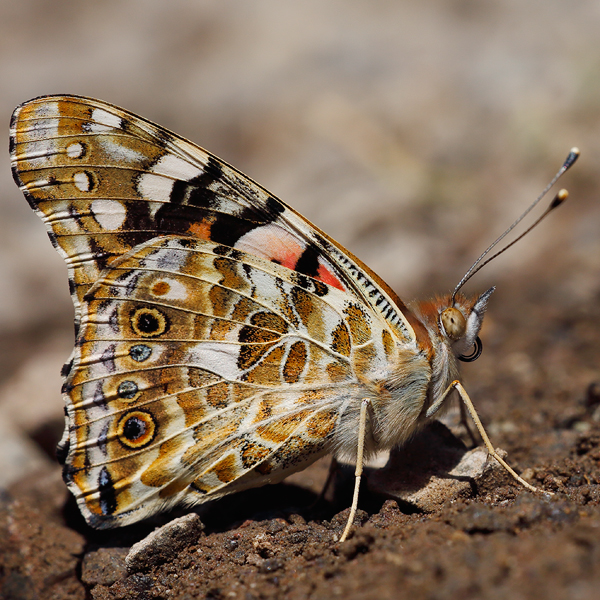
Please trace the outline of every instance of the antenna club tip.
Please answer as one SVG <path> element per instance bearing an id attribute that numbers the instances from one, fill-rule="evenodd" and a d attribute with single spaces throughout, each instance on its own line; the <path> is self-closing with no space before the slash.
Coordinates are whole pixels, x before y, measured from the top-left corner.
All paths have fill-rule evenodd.
<path id="1" fill-rule="evenodd" d="M 560 189 L 562 190 L 559 190 L 552 202 L 549 208 L 551 210 L 557 207 L 563 203 L 569 196 L 569 192 L 565 189 Z"/>
<path id="2" fill-rule="evenodd" d="M 570 168 L 576 161 L 579 158 L 580 154 L 580 150 L 576 147 L 572 147 L 568 155 L 563 166 L 563 169 L 566 170 Z"/>

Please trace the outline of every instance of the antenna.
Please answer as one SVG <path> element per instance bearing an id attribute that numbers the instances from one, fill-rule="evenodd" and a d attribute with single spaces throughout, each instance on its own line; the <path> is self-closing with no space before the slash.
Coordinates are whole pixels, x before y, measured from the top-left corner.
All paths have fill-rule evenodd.
<path id="1" fill-rule="evenodd" d="M 552 201 L 544 212 L 529 228 L 510 243 L 483 262 L 483 260 L 499 242 L 503 240 L 529 213 L 545 196 L 563 174 L 575 163 L 580 154 L 579 148 L 573 147 L 562 166 L 542 192 L 524 212 L 479 256 L 459 282 L 453 292 L 451 299 L 451 307 L 455 302 L 455 297 L 458 292 L 472 276 L 492 260 L 501 254 L 521 239 L 540 223 L 546 216 L 565 201 L 568 197 L 568 191 L 562 188 L 555 196 Z"/>

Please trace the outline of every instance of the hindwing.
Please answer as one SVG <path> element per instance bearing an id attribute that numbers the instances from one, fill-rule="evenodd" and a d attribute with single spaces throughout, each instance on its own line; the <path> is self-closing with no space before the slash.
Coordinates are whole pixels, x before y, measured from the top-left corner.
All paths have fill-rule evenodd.
<path id="1" fill-rule="evenodd" d="M 358 403 L 365 371 L 380 371 L 395 354 L 389 327 L 347 293 L 240 250 L 200 240 L 171 236 L 149 240 L 110 265 L 86 295 L 72 369 L 66 383 L 70 426 L 66 478 L 89 522 L 100 528 L 130 523 L 172 504 L 201 502 L 241 489 L 280 479 L 332 450 L 338 426 L 348 405 Z"/>

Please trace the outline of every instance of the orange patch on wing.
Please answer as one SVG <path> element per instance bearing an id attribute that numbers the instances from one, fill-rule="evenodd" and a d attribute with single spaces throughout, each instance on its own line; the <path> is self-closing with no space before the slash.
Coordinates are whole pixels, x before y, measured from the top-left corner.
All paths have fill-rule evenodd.
<path id="1" fill-rule="evenodd" d="M 319 261 L 318 274 L 316 278 L 326 284 L 339 289 L 345 291 L 346 289 L 335 275 L 326 267 Z"/>
<path id="2" fill-rule="evenodd" d="M 317 413 L 308 419 L 306 423 L 306 428 L 309 435 L 314 438 L 319 439 L 325 439 L 332 433 L 336 425 L 338 417 L 338 413 L 333 410 L 329 411 L 325 411 Z"/>
<path id="3" fill-rule="evenodd" d="M 182 440 L 177 437 L 161 443 L 159 450 L 159 455 L 142 474 L 140 479 L 143 484 L 152 487 L 161 487 L 171 482 L 174 476 L 173 455 L 177 455 L 182 446 Z"/>
<path id="4" fill-rule="evenodd" d="M 293 433 L 308 414 L 308 411 L 302 411 L 298 413 L 280 418 L 266 425 L 259 426 L 256 430 L 257 435 L 270 442 L 277 443 L 284 442 Z"/>
<path id="5" fill-rule="evenodd" d="M 307 352 L 305 344 L 301 342 L 295 342 L 291 347 L 283 369 L 283 373 L 286 383 L 297 383 L 305 366 L 307 358 Z"/>
<path id="6" fill-rule="evenodd" d="M 241 454 L 242 462 L 244 469 L 250 469 L 265 459 L 272 451 L 267 447 L 252 441 L 249 441 L 243 448 Z"/>
<path id="7" fill-rule="evenodd" d="M 188 227 L 188 231 L 192 236 L 207 240 L 211 240 L 211 228 L 215 218 L 207 218 L 201 221 L 197 221 L 193 223 Z"/>
<path id="8" fill-rule="evenodd" d="M 163 295 L 167 294 L 170 290 L 170 284 L 164 281 L 160 281 L 156 283 L 155 283 L 152 288 L 152 293 L 155 295 Z"/>
<path id="9" fill-rule="evenodd" d="M 237 466 L 236 457 L 233 455 L 228 455 L 220 461 L 211 469 L 216 475 L 219 480 L 224 483 L 229 483 L 238 477 L 240 473 Z"/>
<path id="10" fill-rule="evenodd" d="M 180 492 L 184 489 L 189 485 L 191 481 L 185 479 L 177 479 L 170 483 L 159 491 L 159 498 L 168 498 Z"/>
<path id="11" fill-rule="evenodd" d="M 272 351 L 268 353 L 264 359 L 252 369 L 248 371 L 244 379 L 247 383 L 255 383 L 260 384 L 266 382 L 275 382 L 280 380 L 280 373 L 281 363 L 284 352 L 284 347 L 275 347 Z"/>
<path id="12" fill-rule="evenodd" d="M 395 346 L 394 341 L 390 333 L 386 329 L 382 329 L 382 342 L 386 355 L 388 358 L 392 357 L 395 351 Z"/>
<path id="13" fill-rule="evenodd" d="M 351 345 L 350 336 L 346 327 L 343 321 L 340 321 L 331 334 L 332 342 L 332 346 L 335 351 L 347 357 L 351 355 Z"/>
<path id="14" fill-rule="evenodd" d="M 326 370 L 330 380 L 335 383 L 339 383 L 343 381 L 351 379 L 352 373 L 350 369 L 347 365 L 337 362 L 333 362 L 326 365 Z"/>
<path id="15" fill-rule="evenodd" d="M 300 462 L 306 462 L 310 455 L 319 450 L 323 443 L 323 439 L 316 442 L 311 442 L 299 436 L 295 435 L 289 438 L 276 452 L 270 459 L 265 462 L 272 464 L 275 469 L 282 470 L 292 465 L 296 465 Z"/>
<path id="16" fill-rule="evenodd" d="M 229 385 L 225 382 L 220 382 L 206 389 L 206 401 L 208 405 L 216 409 L 226 408 L 229 402 Z"/>
<path id="17" fill-rule="evenodd" d="M 321 390 L 309 390 L 303 394 L 296 400 L 296 404 L 300 405 L 305 404 L 310 405 L 322 402 L 327 396 L 328 392 Z"/>
<path id="18" fill-rule="evenodd" d="M 346 322 L 348 323 L 352 338 L 353 343 L 359 345 L 367 343 L 371 338 L 371 330 L 368 317 L 362 309 L 357 304 L 351 304 L 344 309 L 344 312 L 347 316 Z"/>
<path id="19" fill-rule="evenodd" d="M 188 427 L 193 426 L 200 422 L 206 415 L 206 409 L 202 398 L 200 394 L 197 390 L 187 392 L 176 395 L 176 400 L 182 411 L 185 419 L 185 426 Z"/>

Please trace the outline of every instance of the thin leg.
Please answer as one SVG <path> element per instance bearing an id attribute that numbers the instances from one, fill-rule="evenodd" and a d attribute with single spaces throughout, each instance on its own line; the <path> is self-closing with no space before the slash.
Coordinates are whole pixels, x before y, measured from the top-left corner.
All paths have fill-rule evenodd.
<path id="1" fill-rule="evenodd" d="M 357 455 L 355 473 L 355 484 L 352 503 L 349 517 L 343 533 L 339 541 L 344 542 L 348 536 L 354 520 L 357 508 L 361 478 L 363 467 L 363 457 L 366 426 L 366 421 L 367 411 L 371 404 L 370 399 L 363 399 L 361 403 L 361 407 L 359 423 L 358 442 Z"/>
<path id="2" fill-rule="evenodd" d="M 448 389 L 452 388 L 456 389 L 465 405 L 475 424 L 490 456 L 500 463 L 511 476 L 522 485 L 529 490 L 533 492 L 541 492 L 543 491 L 528 483 L 515 472 L 498 454 L 494 448 L 479 418 L 474 406 L 462 384 L 458 380 L 454 380 Z M 543 492 L 549 494 L 553 492 Z M 445 392 L 444 397 L 448 394 Z"/>
<path id="3" fill-rule="evenodd" d="M 340 469 L 340 465 L 335 457 L 332 457 L 329 467 L 328 474 L 324 485 L 320 493 L 315 501 L 308 506 L 309 509 L 311 509 L 318 505 L 324 499 L 327 492 L 331 484 L 336 473 Z"/>
<path id="4" fill-rule="evenodd" d="M 467 411 L 464 402 L 459 402 L 460 416 L 460 420 L 459 424 L 462 425 L 471 441 L 473 449 L 478 445 L 478 441 L 475 436 L 470 426 L 469 427 L 469 422 L 467 418 Z"/>

